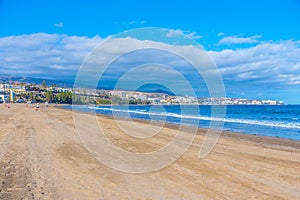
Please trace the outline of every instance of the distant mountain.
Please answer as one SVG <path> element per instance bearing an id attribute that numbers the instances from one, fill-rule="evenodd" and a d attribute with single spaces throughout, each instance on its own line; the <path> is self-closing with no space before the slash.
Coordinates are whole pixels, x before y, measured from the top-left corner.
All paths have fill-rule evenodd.
<path id="1" fill-rule="evenodd" d="M 37 78 L 20 76 L 14 75 L 15 76 L 10 75 L 6 75 L 2 74 L 1 76 L 0 74 L 0 83 L 4 81 L 4 82 L 8 83 L 9 82 L 19 82 L 30 83 L 34 83 L 38 85 L 41 85 L 44 80 L 45 80 L 48 86 L 52 86 L 50 85 L 55 84 L 59 87 L 73 88 L 74 83 L 70 81 L 57 80 L 41 78 Z M 167 94 L 172 96 L 176 96 L 175 95 L 172 91 L 165 87 L 159 84 L 146 84 L 135 90 L 141 92 L 158 93 Z M 98 87 L 98 89 L 111 90 L 115 89 L 114 87 L 110 86 L 100 86 L 102 87 Z M 125 88 L 117 88 L 121 90 Z"/>
<path id="2" fill-rule="evenodd" d="M 38 85 L 43 84 L 41 83 L 45 80 L 48 86 L 52 86 L 50 85 L 55 84 L 59 87 L 73 87 L 73 83 L 71 82 L 59 80 L 46 79 L 42 78 L 38 78 L 28 77 L 20 76 L 4 75 L 0 75 L 0 82 L 7 82 L 5 83 L 12 82 L 17 82 L 30 83 L 34 83 Z"/>
<path id="3" fill-rule="evenodd" d="M 171 96 L 175 96 L 175 94 L 170 90 L 164 86 L 163 86 L 159 84 L 147 84 L 145 85 L 144 85 L 138 88 L 137 91 L 144 92 L 155 93 L 159 93 L 166 94 Z"/>

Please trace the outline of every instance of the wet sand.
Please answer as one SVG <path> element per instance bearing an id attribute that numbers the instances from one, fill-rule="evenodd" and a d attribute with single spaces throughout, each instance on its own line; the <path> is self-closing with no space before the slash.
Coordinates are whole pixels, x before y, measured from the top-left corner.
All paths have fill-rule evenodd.
<path id="1" fill-rule="evenodd" d="M 0 105 L 0 123 L 1 127 L 0 138 L 0 199 L 139 199 L 292 199 L 300 199 L 300 141 L 224 132 L 212 152 L 204 159 L 198 159 L 199 152 L 206 130 L 200 129 L 193 143 L 182 157 L 168 167 L 153 172 L 141 174 L 133 174 L 121 172 L 110 168 L 95 159 L 91 153 L 85 149 L 78 136 L 74 123 L 73 115 L 71 111 L 53 107 L 46 109 L 42 105 L 40 111 L 35 111 L 33 104 L 26 108 L 24 104 L 14 105 L 9 110 Z M 123 133 L 111 117 L 98 116 L 97 118 L 107 137 L 112 143 L 121 148 L 133 152 L 144 152 L 155 151 L 170 142 L 175 134 L 178 126 L 167 124 L 163 129 L 163 134 L 147 139 L 142 140 L 131 137 Z M 89 114 L 80 113 L 83 120 L 87 123 L 95 117 Z M 136 121 L 141 127 L 148 122 Z M 155 129 L 156 124 L 149 127 Z"/>

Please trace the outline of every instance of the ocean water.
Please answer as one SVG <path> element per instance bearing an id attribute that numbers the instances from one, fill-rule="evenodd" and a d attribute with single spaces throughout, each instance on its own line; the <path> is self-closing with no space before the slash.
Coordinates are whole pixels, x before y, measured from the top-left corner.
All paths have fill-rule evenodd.
<path id="1" fill-rule="evenodd" d="M 274 106 L 268 105 L 232 105 L 226 106 L 226 112 L 223 119 L 217 112 L 217 115 L 212 114 L 212 107 L 218 111 L 218 106 L 199 105 L 166 105 L 162 106 L 154 105 L 135 105 L 133 106 L 65 106 L 65 108 L 88 112 L 93 112 L 106 115 L 114 115 L 139 119 L 150 120 L 165 121 L 169 123 L 182 124 L 206 128 L 209 128 L 212 121 L 224 121 L 224 127 L 217 127 L 227 131 L 238 132 L 248 134 L 252 134 L 300 140 L 300 105 L 278 105 Z M 220 110 L 225 107 L 219 106 Z"/>

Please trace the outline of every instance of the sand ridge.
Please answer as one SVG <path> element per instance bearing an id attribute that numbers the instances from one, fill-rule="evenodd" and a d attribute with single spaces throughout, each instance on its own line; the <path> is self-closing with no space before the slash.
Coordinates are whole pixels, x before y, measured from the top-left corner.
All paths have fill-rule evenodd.
<path id="1" fill-rule="evenodd" d="M 280 140 L 272 139 L 260 140 L 225 136 L 221 137 L 214 149 L 205 159 L 198 159 L 199 150 L 204 136 L 200 134 L 196 137 L 192 145 L 181 158 L 171 165 L 158 171 L 142 174 L 133 174 L 121 172 L 107 167 L 97 160 L 85 149 L 78 136 L 75 127 L 72 112 L 52 107 L 45 109 L 42 105 L 40 111 L 35 111 L 33 106 L 27 108 L 22 104 L 14 104 L 11 109 L 0 107 L 0 121 L 1 125 L 0 142 L 0 199 L 137 199 L 300 199 L 300 147 L 300 141 L 291 141 L 291 145 L 280 145 Z M 170 141 L 175 133 L 174 127 L 164 127 L 164 134 L 156 136 L 148 140 L 140 140 L 132 138 L 125 134 L 117 127 L 115 122 L 109 117 L 97 116 L 98 120 L 106 131 L 107 136 L 113 144 L 132 152 L 143 152 L 152 151 L 161 147 Z M 91 115 L 82 113 L 84 119 L 88 121 L 95 118 Z"/>

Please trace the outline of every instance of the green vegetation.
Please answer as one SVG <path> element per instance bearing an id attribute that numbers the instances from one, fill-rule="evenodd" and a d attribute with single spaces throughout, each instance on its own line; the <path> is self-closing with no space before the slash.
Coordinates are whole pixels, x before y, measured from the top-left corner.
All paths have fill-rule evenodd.
<path id="1" fill-rule="evenodd" d="M 54 96 L 52 91 L 47 91 L 45 94 L 46 101 L 50 103 L 54 102 L 55 97 Z"/>
<path id="2" fill-rule="evenodd" d="M 59 103 L 63 103 L 70 104 L 72 103 L 72 92 L 68 91 L 69 92 L 63 92 L 56 94 L 55 98 L 55 102 Z"/>
<path id="3" fill-rule="evenodd" d="M 30 99 L 31 101 L 34 100 L 33 92 L 30 92 Z"/>
<path id="4" fill-rule="evenodd" d="M 129 104 L 128 99 L 123 99 L 117 96 L 112 96 L 111 98 L 111 102 L 114 104 L 128 104 L 128 102 Z"/>
<path id="5" fill-rule="evenodd" d="M 100 99 L 96 101 L 96 104 L 111 104 L 111 101 L 107 99 Z"/>
<path id="6" fill-rule="evenodd" d="M 132 105 L 141 104 L 144 103 L 140 100 L 142 99 L 130 99 L 129 102 L 129 104 L 134 104 Z"/>

